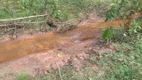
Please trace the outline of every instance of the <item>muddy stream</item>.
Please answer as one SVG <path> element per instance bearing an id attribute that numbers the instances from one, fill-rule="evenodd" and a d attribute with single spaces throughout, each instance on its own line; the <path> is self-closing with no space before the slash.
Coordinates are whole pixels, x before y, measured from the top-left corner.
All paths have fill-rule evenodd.
<path id="1" fill-rule="evenodd" d="M 115 28 L 117 28 L 121 25 L 123 25 L 124 21 L 122 20 L 113 20 L 115 21 L 105 22 L 89 23 L 86 24 L 82 26 L 80 26 L 72 30 L 60 33 L 53 32 L 49 32 L 45 34 L 43 34 L 39 36 L 33 37 L 35 38 L 31 38 L 24 40 L 18 40 L 8 41 L 4 43 L 0 46 L 0 63 L 7 61 L 11 61 L 10 60 L 19 58 L 33 53 L 37 53 L 50 50 L 55 48 L 59 48 L 57 47 L 66 45 L 75 44 L 76 44 L 83 41 L 90 39 L 97 39 L 98 36 L 100 36 L 100 32 L 101 32 L 99 28 L 107 28 L 111 26 L 115 26 Z"/>

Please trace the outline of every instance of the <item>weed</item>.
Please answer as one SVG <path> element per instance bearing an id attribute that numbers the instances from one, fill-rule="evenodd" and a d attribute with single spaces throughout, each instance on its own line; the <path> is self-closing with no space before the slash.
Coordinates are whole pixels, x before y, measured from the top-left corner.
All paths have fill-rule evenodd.
<path id="1" fill-rule="evenodd" d="M 15 80 L 29 80 L 31 77 L 32 76 L 26 73 L 20 73 L 20 74 L 16 76 Z"/>

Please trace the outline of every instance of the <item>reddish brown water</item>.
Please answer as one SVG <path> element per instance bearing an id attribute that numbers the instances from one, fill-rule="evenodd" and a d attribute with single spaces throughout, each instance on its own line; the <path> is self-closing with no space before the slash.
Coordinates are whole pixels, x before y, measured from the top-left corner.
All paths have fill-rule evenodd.
<path id="1" fill-rule="evenodd" d="M 0 62 L 4 62 L 7 61 L 21 57 L 25 56 L 29 54 L 41 52 L 46 51 L 51 49 L 56 48 L 63 45 L 74 44 L 77 42 L 75 41 L 82 41 L 90 39 L 96 39 L 99 34 L 100 30 L 96 28 L 107 28 L 109 27 L 118 28 L 121 26 L 119 25 L 124 25 L 125 21 L 123 20 L 113 20 L 115 21 L 106 22 L 90 23 L 87 24 L 82 27 L 81 26 L 76 28 L 76 29 L 61 33 L 50 32 L 30 39 L 16 41 L 12 41 L 4 43 L 2 44 L 4 45 L 0 46 Z"/>
<path id="2" fill-rule="evenodd" d="M 1 47 L 0 45 L 0 62 L 9 61 L 9 60 L 18 58 L 29 54 L 36 53 L 49 50 L 55 48 L 56 48 L 63 45 L 74 44 L 76 40 L 81 41 L 94 38 L 98 35 L 98 31 L 97 29 L 87 28 L 76 28 L 76 29 L 66 32 L 62 33 L 58 33 L 50 32 L 30 39 L 15 41 L 17 40 L 4 43 Z"/>

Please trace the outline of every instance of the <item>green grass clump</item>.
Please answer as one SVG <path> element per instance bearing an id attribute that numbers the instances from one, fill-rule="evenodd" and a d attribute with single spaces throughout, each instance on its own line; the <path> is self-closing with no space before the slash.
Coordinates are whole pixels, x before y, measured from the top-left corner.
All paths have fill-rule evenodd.
<path id="1" fill-rule="evenodd" d="M 29 80 L 31 77 L 32 76 L 26 73 L 20 73 L 20 74 L 16 76 L 15 80 Z"/>
<path id="2" fill-rule="evenodd" d="M 71 80 L 79 78 L 81 78 L 77 80 L 81 80 L 84 78 L 80 77 L 80 74 L 79 76 L 77 72 L 76 72 L 74 67 L 70 65 L 67 65 L 59 69 L 55 70 L 51 70 L 50 73 L 49 73 L 46 75 L 42 76 L 38 79 L 36 80 Z"/>

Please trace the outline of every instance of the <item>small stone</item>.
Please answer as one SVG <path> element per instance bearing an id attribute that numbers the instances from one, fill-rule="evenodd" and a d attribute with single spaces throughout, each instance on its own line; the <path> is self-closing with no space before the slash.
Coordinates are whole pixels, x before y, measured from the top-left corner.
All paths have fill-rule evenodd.
<path id="1" fill-rule="evenodd" d="M 80 43 L 82 41 L 78 40 L 73 41 L 76 43 Z"/>

